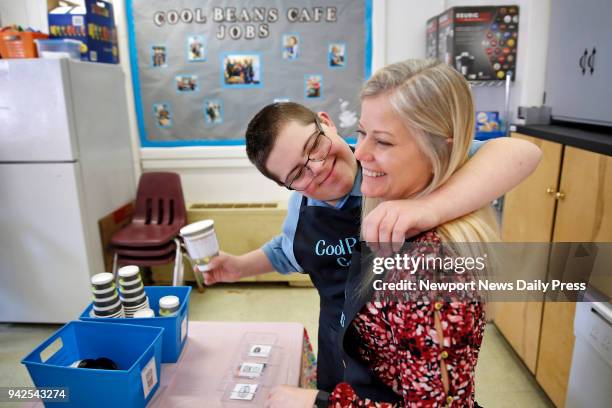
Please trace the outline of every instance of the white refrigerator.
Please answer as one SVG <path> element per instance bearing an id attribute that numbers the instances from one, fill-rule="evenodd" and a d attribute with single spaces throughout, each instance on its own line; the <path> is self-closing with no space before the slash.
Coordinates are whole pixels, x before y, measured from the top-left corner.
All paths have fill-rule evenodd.
<path id="1" fill-rule="evenodd" d="M 67 59 L 25 59 L 21 60 L 0 60 L 0 322 L 61 323 L 76 319 L 91 299 L 89 280 L 91 275 L 104 271 L 103 251 L 99 233 L 98 220 L 133 199 L 135 195 L 135 182 L 123 74 L 119 65 L 71 61 Z"/>

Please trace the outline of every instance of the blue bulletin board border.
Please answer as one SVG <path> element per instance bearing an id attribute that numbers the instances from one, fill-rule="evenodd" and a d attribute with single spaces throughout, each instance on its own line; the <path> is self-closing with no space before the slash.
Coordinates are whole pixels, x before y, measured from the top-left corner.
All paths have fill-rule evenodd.
<path id="1" fill-rule="evenodd" d="M 144 121 L 144 113 L 141 95 L 141 88 L 138 70 L 138 59 L 134 23 L 133 0 L 126 0 L 125 4 L 126 10 L 128 34 L 129 54 L 132 78 L 132 83 L 140 142 L 142 147 L 161 147 L 210 146 L 236 146 L 245 145 L 244 136 L 240 139 L 220 140 L 196 139 L 168 141 L 152 141 L 147 139 Z M 365 80 L 369 79 L 372 72 L 372 22 L 373 0 L 365 0 L 365 24 L 366 28 L 365 33 Z M 355 137 L 347 137 L 346 140 L 349 144 L 353 144 L 357 141 Z"/>

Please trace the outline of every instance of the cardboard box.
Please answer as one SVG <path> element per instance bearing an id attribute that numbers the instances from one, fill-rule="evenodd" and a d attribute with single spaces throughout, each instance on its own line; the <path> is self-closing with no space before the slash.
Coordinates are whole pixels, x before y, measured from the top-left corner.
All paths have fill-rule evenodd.
<path id="1" fill-rule="evenodd" d="M 61 1 L 69 6 L 60 6 L 60 0 L 48 0 L 48 17 L 50 38 L 67 38 L 81 41 L 84 45 L 83 50 L 83 59 L 93 62 L 114 63 L 119 63 L 116 27 L 114 21 L 113 8 L 110 2 L 99 0 L 85 0 L 84 7 L 68 1 Z"/>
<path id="2" fill-rule="evenodd" d="M 434 16 L 427 21 L 426 26 L 426 58 L 438 59 L 438 16 Z"/>
<path id="3" fill-rule="evenodd" d="M 453 66 L 469 80 L 504 80 L 508 73 L 513 81 L 516 74 L 516 66 L 518 39 L 519 7 L 515 5 L 507 6 L 457 7 L 447 10 L 438 17 L 438 58 L 448 64 Z"/>

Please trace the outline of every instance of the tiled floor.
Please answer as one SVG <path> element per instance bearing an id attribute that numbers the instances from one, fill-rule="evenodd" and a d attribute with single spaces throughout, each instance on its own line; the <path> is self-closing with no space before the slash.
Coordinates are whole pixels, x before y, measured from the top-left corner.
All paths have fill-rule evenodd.
<path id="1" fill-rule="evenodd" d="M 308 331 L 315 348 L 317 340 L 317 319 L 319 303 L 316 291 L 311 288 L 294 288 L 281 284 L 236 284 L 211 287 L 203 294 L 199 294 L 194 290 L 191 297 L 190 312 L 190 320 L 241 321 L 295 321 L 304 324 Z M 477 369 L 477 399 L 483 407 L 519 407 L 524 408 L 553 406 L 538 386 L 535 381 L 493 325 L 488 325 L 483 344 Z M 19 362 L 33 348 L 52 333 L 59 326 L 45 325 L 24 325 L 0 324 L 0 386 L 31 386 L 31 381 L 26 370 Z M 0 407 L 11 406 L 0 402 Z"/>

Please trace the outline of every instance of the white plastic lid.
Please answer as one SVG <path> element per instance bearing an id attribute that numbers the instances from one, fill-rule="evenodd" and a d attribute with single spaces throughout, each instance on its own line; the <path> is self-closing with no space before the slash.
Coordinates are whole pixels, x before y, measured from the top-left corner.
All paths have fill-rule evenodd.
<path id="1" fill-rule="evenodd" d="M 151 318 L 155 317 L 154 311 L 152 309 L 146 308 L 148 309 L 144 309 L 136 311 L 133 316 L 135 318 Z"/>
<path id="2" fill-rule="evenodd" d="M 139 267 L 134 265 L 130 265 L 122 267 L 118 271 L 118 275 L 123 278 L 131 277 L 139 273 Z"/>
<path id="3" fill-rule="evenodd" d="M 209 220 L 204 220 L 193 223 L 188 225 L 181 228 L 179 233 L 183 236 L 196 234 L 207 230 L 213 228 L 214 224 L 214 220 L 207 219 Z"/>
<path id="4" fill-rule="evenodd" d="M 176 296 L 171 295 L 169 296 L 165 296 L 161 298 L 160 297 L 159 304 L 160 308 L 166 309 L 170 309 L 175 308 L 179 306 L 179 298 Z"/>
<path id="5" fill-rule="evenodd" d="M 112 282 L 113 280 L 113 276 L 112 274 L 107 272 L 102 272 L 104 273 L 99 273 L 92 276 L 91 279 L 91 283 L 94 285 L 104 285 Z"/>

